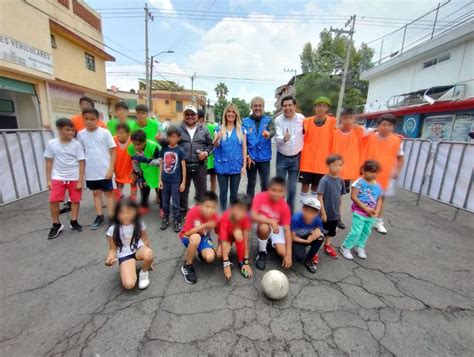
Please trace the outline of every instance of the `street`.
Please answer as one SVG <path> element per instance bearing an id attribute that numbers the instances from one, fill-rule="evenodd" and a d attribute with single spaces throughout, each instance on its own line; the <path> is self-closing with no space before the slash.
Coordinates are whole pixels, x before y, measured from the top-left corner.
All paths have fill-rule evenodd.
<path id="1" fill-rule="evenodd" d="M 156 257 L 155 270 L 151 272 L 151 286 L 145 290 L 124 291 L 120 285 L 117 265 L 108 269 L 104 264 L 107 247 L 104 228 L 97 231 L 86 230 L 80 234 L 66 230 L 57 240 L 46 240 L 50 223 L 46 192 L 0 208 L 1 232 L 0 268 L 2 272 L 0 343 L 0 356 L 67 355 L 71 356 L 200 355 L 349 355 L 364 356 L 389 355 L 472 356 L 474 352 L 474 306 L 472 216 L 460 212 L 456 221 L 452 222 L 453 209 L 427 200 L 416 206 L 416 195 L 400 190 L 395 198 L 388 201 L 386 219 L 389 234 L 384 236 L 374 232 L 368 243 L 368 260 L 345 261 L 341 256 L 337 261 L 322 254 L 317 273 L 313 276 L 299 263 L 286 273 L 290 283 L 290 294 L 282 301 L 272 302 L 263 295 L 260 283 L 263 273 L 255 269 L 255 278 L 245 281 L 234 265 L 232 281 L 225 282 L 220 262 L 209 266 L 195 263 L 199 281 L 196 285 L 186 285 L 179 270 L 184 250 L 175 233 L 159 231 L 157 204 L 145 220 Z M 90 224 L 94 218 L 90 193 L 86 191 L 79 222 Z M 349 202 L 346 198 L 344 218 L 349 227 Z M 335 245 L 348 233 L 347 229 L 338 233 Z M 279 268 L 273 255 L 269 268 Z M 251 261 L 257 248 L 254 237 Z"/>

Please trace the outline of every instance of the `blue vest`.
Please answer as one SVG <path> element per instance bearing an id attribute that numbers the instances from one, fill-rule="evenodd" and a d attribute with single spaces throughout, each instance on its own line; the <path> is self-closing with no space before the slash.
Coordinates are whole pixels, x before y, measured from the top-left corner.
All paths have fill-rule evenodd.
<path id="1" fill-rule="evenodd" d="M 236 130 L 234 127 L 230 136 L 221 139 L 220 143 L 221 144 L 214 149 L 214 160 L 215 170 L 217 174 L 226 175 L 236 174 L 240 174 L 243 166 L 243 161 L 242 144 L 239 140 Z M 220 130 L 217 128 L 216 132 Z"/>
<path id="2" fill-rule="evenodd" d="M 249 155 L 253 161 L 258 162 L 267 162 L 271 160 L 272 156 L 271 139 L 265 139 L 262 135 L 263 130 L 268 130 L 268 125 L 271 121 L 271 117 L 265 115 L 260 122 L 260 126 L 257 130 L 255 120 L 250 117 L 245 118 L 243 121 L 243 126 L 245 130 L 247 138 L 247 150 Z"/>

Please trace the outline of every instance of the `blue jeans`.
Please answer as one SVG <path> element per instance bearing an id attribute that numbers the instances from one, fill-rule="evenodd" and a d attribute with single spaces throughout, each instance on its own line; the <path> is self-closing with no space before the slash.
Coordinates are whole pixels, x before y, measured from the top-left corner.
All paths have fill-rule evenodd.
<path id="1" fill-rule="evenodd" d="M 219 187 L 219 197 L 221 209 L 223 212 L 227 207 L 227 198 L 228 192 L 230 189 L 230 202 L 232 203 L 237 196 L 240 182 L 241 176 L 240 174 L 225 175 L 217 174 L 217 178 Z"/>
<path id="2" fill-rule="evenodd" d="M 252 199 L 255 194 L 255 189 L 257 177 L 257 171 L 260 178 L 260 182 L 261 192 L 267 191 L 269 183 L 270 175 L 270 161 L 266 162 L 256 162 L 252 165 L 250 169 L 247 167 L 248 184 L 247 189 L 247 193 Z"/>
<path id="3" fill-rule="evenodd" d="M 286 182 L 287 190 L 287 201 L 290 207 L 291 212 L 294 213 L 294 204 L 296 193 L 296 189 L 299 172 L 300 163 L 300 159 L 301 155 L 299 154 L 295 156 L 286 156 L 278 152 L 277 151 L 276 164 L 276 170 L 277 176 L 284 178 Z"/>
<path id="4" fill-rule="evenodd" d="M 172 205 L 173 219 L 175 221 L 180 221 L 180 192 L 179 190 L 180 182 L 175 183 L 167 182 L 163 182 L 162 197 L 162 204 L 165 218 L 169 218 L 170 212 L 170 201 L 172 201 Z"/>

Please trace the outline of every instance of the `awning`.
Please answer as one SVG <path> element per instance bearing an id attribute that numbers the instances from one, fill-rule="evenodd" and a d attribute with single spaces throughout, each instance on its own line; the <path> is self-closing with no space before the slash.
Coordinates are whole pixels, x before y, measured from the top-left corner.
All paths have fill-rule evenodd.
<path id="1" fill-rule="evenodd" d="M 33 84 L 17 80 L 4 77 L 0 77 L 0 89 L 13 91 L 21 93 L 24 93 L 32 95 L 36 95 L 35 89 Z"/>

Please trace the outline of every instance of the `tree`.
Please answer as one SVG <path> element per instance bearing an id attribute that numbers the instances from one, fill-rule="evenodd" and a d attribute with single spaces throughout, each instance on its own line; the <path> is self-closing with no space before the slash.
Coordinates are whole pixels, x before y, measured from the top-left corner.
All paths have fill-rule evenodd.
<path id="1" fill-rule="evenodd" d="M 240 116 L 242 119 L 249 116 L 250 112 L 250 104 L 245 101 L 244 99 L 236 98 L 232 98 L 231 103 L 235 104 L 239 110 Z"/>
<path id="2" fill-rule="evenodd" d="M 305 74 L 314 71 L 314 55 L 312 46 L 310 42 L 308 42 L 303 46 L 303 51 L 300 56 L 301 65 L 302 73 Z"/>
<path id="3" fill-rule="evenodd" d="M 226 97 L 222 97 L 218 99 L 218 100 L 215 104 L 213 109 L 216 123 L 221 123 L 223 113 L 225 108 L 228 104 L 229 102 L 224 98 Z"/>
<path id="4" fill-rule="evenodd" d="M 225 99 L 225 98 L 228 94 L 228 88 L 226 84 L 222 82 L 221 82 L 217 84 L 214 90 L 218 99 Z"/>
<path id="5" fill-rule="evenodd" d="M 250 104 L 243 99 L 233 97 L 230 102 L 223 98 L 219 99 L 214 106 L 214 113 L 216 122 L 222 123 L 222 119 L 224 110 L 227 105 L 231 103 L 236 105 L 239 111 L 240 115 L 242 119 L 250 115 Z"/>

